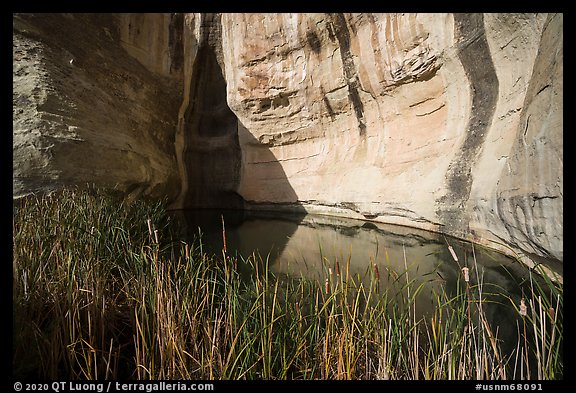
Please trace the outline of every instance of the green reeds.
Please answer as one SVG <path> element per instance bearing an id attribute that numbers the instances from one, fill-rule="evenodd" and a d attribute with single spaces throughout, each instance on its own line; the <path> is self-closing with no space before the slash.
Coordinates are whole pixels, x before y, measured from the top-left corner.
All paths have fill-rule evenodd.
<path id="1" fill-rule="evenodd" d="M 67 190 L 45 197 L 30 197 L 15 202 L 13 226 L 14 376 L 59 379 L 489 379 L 562 378 L 562 288 L 549 281 L 531 280 L 524 301 L 527 311 L 518 319 L 518 343 L 512 353 L 503 353 L 497 327 L 491 325 L 484 309 L 492 300 L 481 271 L 474 261 L 465 266 L 453 292 L 443 290 L 431 293 L 437 307 L 429 316 L 416 315 L 416 301 L 426 286 L 415 279 L 417 266 L 404 258 L 405 272 L 395 272 L 384 261 L 368 260 L 365 276 L 350 274 L 350 261 L 320 261 L 325 268 L 324 276 L 317 280 L 272 274 L 268 260 L 255 255 L 245 259 L 224 248 L 221 257 L 204 254 L 201 243 L 189 244 L 178 241 L 164 212 L 163 202 L 137 201 L 130 204 L 110 192 Z M 510 297 L 509 307 L 520 311 L 520 304 Z M 223 241 L 226 248 L 226 230 L 222 219 Z M 460 263 L 453 249 L 454 260 L 446 263 Z"/>

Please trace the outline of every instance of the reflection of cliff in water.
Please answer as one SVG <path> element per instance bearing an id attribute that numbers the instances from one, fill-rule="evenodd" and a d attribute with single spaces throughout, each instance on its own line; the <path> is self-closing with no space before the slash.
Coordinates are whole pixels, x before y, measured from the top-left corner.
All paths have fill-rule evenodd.
<path id="1" fill-rule="evenodd" d="M 481 282 L 483 298 L 490 301 L 483 303 L 483 308 L 494 328 L 498 327 L 498 337 L 504 340 L 504 345 L 512 347 L 516 344 L 516 315 L 510 301 L 518 305 L 522 294 L 519 282 L 528 279 L 528 272 L 524 266 L 501 254 L 449 237 L 412 228 L 325 216 L 306 215 L 299 213 L 285 214 L 243 211 L 202 210 L 185 212 L 186 220 L 189 230 L 187 239 L 191 240 L 201 232 L 204 251 L 222 256 L 222 213 L 225 223 L 228 254 L 247 258 L 254 253 L 269 261 L 269 271 L 279 276 L 296 278 L 302 276 L 322 283 L 332 274 L 335 280 L 337 260 L 340 273 L 368 285 L 374 278 L 374 266 L 378 267 L 380 280 L 379 285 L 382 293 L 388 290 L 391 297 L 399 290 L 405 291 L 398 301 L 406 297 L 405 283 L 410 280 L 412 293 L 421 286 L 416 301 L 416 317 L 431 316 L 437 305 L 434 294 L 447 293 L 448 297 L 456 296 L 458 285 L 464 286 L 461 268 L 467 266 L 470 270 L 470 285 L 475 286 Z M 458 258 L 457 263 L 449 253 L 448 244 L 452 246 Z"/>

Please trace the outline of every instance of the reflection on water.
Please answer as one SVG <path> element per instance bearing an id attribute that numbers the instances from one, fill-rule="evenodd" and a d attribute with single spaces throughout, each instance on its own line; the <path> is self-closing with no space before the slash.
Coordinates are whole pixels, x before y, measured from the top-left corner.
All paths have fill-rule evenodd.
<path id="1" fill-rule="evenodd" d="M 188 229 L 188 240 L 198 239 L 200 232 L 204 251 L 222 256 L 223 238 L 222 217 L 224 221 L 228 254 L 237 253 L 245 259 L 254 253 L 268 259 L 270 271 L 279 276 L 297 277 L 302 276 L 322 282 L 331 274 L 339 273 L 368 283 L 373 278 L 376 267 L 379 273 L 380 287 L 382 291 L 392 287 L 399 288 L 408 280 L 412 282 L 411 289 L 422 287 L 415 301 L 417 317 L 430 315 L 437 305 L 433 295 L 446 291 L 448 295 L 456 293 L 457 285 L 462 285 L 462 266 L 470 268 L 470 283 L 474 285 L 481 284 L 485 298 L 493 301 L 485 303 L 484 310 L 493 326 L 498 326 L 498 336 L 506 341 L 506 337 L 512 338 L 509 344 L 516 345 L 516 321 L 519 317 L 514 311 L 511 300 L 518 305 L 523 292 L 519 283 L 527 282 L 529 273 L 524 266 L 503 255 L 463 241 L 433 233 L 406 227 L 324 216 L 297 214 L 284 214 L 241 211 L 195 210 L 177 213 L 183 216 Z M 458 259 L 454 260 L 447 245 L 452 247 Z"/>

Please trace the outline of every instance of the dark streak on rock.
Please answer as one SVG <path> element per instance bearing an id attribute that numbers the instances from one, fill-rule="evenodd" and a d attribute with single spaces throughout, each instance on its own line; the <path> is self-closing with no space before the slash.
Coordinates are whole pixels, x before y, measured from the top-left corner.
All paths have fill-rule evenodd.
<path id="1" fill-rule="evenodd" d="M 468 231 L 468 218 L 463 214 L 465 203 L 469 199 L 472 182 L 471 171 L 481 149 L 493 117 L 498 97 L 498 81 L 485 34 L 483 14 L 454 14 L 455 30 L 455 37 L 459 44 L 458 54 L 469 81 L 472 94 L 472 108 L 466 131 L 466 135 L 460 151 L 448 167 L 446 178 L 448 193 L 437 201 L 438 205 L 437 214 L 447 230 L 458 235 Z"/>
<path id="2" fill-rule="evenodd" d="M 350 35 L 344 14 L 339 13 L 328 14 L 328 21 L 329 31 L 333 31 L 336 38 L 339 44 L 344 74 L 348 87 L 348 95 L 358 121 L 359 132 L 362 137 L 366 134 L 366 128 L 363 104 L 360 98 L 358 90 L 359 86 L 359 82 L 355 68 L 353 57 L 350 51 Z"/>
<path id="3" fill-rule="evenodd" d="M 534 236 L 530 236 L 531 227 L 527 227 L 525 222 L 521 221 L 517 217 L 515 221 L 502 220 L 502 222 L 509 233 L 515 233 L 515 238 L 530 245 L 533 249 L 537 251 L 540 255 L 529 253 L 531 259 L 534 259 L 533 256 L 548 258 L 554 258 L 549 251 L 535 240 Z M 515 211 L 519 208 L 522 212 L 522 216 L 526 217 L 530 197 L 525 195 L 518 195 L 509 197 L 506 204 L 502 203 L 497 204 L 498 217 L 505 217 L 510 214 L 510 211 Z M 501 200 L 506 202 L 506 197 Z"/>
<path id="4" fill-rule="evenodd" d="M 331 120 L 334 120 L 335 118 L 335 113 L 329 100 L 326 96 L 326 91 L 325 93 L 322 87 L 320 87 L 323 98 L 323 101 L 325 105 Z"/>
<path id="5" fill-rule="evenodd" d="M 333 42 L 337 40 L 335 35 L 333 26 L 331 23 L 327 23 L 326 26 L 326 27 L 328 34 L 329 39 Z"/>
<path id="6" fill-rule="evenodd" d="M 550 87 L 550 84 L 547 84 L 541 88 L 536 94 L 537 95 L 539 94 L 546 89 Z"/>
<path id="7" fill-rule="evenodd" d="M 169 52 L 171 61 L 170 68 L 170 72 L 178 71 L 182 69 L 184 59 L 183 46 L 184 15 L 181 13 L 175 13 L 170 16 L 169 33 Z"/>
<path id="8" fill-rule="evenodd" d="M 308 30 L 306 33 L 306 39 L 308 44 L 314 53 L 318 55 L 320 53 L 321 47 L 321 43 L 317 33 L 313 30 Z"/>
<path id="9" fill-rule="evenodd" d="M 526 137 L 529 125 L 529 121 L 530 121 L 531 114 L 529 114 L 526 120 L 526 124 L 524 130 L 523 135 L 524 139 Z"/>

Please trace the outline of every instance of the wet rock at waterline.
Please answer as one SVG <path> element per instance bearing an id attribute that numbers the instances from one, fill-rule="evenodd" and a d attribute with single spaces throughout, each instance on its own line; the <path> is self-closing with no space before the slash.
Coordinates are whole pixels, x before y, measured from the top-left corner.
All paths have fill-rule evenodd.
<path id="1" fill-rule="evenodd" d="M 562 140 L 563 14 L 405 14 L 41 14 L 15 14 L 13 36 L 14 196 L 86 182 L 117 187 L 129 193 L 167 195 L 176 207 L 279 207 L 394 223 L 441 231 L 529 255 L 534 261 L 541 257 L 563 261 L 563 144 Z"/>

